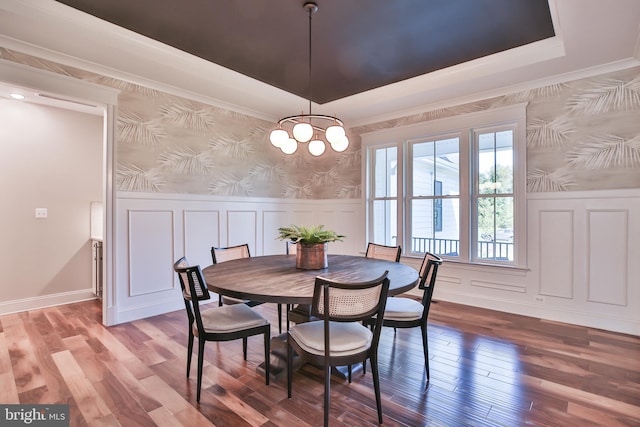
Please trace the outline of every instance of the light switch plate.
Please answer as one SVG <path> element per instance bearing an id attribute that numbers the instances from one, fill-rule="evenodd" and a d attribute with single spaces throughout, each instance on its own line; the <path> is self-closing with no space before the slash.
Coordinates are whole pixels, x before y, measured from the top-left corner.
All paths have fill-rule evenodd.
<path id="1" fill-rule="evenodd" d="M 48 218 L 48 212 L 47 208 L 36 208 L 35 211 L 35 218 L 39 219 L 43 219 Z"/>

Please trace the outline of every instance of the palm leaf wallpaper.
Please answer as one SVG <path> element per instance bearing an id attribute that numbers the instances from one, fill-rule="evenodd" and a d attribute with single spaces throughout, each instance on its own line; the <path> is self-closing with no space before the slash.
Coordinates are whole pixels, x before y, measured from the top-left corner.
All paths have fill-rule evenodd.
<path id="1" fill-rule="evenodd" d="M 566 158 L 569 164 L 577 168 L 589 169 L 593 170 L 619 168 L 640 168 L 640 135 L 628 140 L 618 136 L 611 135 L 600 137 L 594 137 L 589 141 L 580 145 L 567 154 Z"/>
<path id="2" fill-rule="evenodd" d="M 374 123 L 349 130 L 350 146 L 344 153 L 336 153 L 329 149 L 318 159 L 302 149 L 290 157 L 269 144 L 268 134 L 274 123 L 134 84 L 99 75 L 6 49 L 0 47 L 0 58 L 120 89 L 118 105 L 117 164 L 117 184 L 119 191 L 179 193 L 309 199 L 362 198 L 360 134 L 377 130 L 433 120 L 527 101 L 527 188 L 529 192 L 556 192 L 640 187 L 640 66 L 599 76 L 550 85 L 465 104 L 432 110 L 383 122 Z"/>

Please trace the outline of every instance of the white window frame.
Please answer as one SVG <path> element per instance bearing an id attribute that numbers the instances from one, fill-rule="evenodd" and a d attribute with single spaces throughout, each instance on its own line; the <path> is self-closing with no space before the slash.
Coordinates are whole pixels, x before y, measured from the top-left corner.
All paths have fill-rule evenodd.
<path id="1" fill-rule="evenodd" d="M 408 203 L 408 184 L 412 179 L 408 156 L 410 142 L 419 139 L 437 139 L 443 136 L 460 135 L 460 248 L 458 257 L 451 257 L 450 261 L 473 264 L 526 268 L 526 148 L 526 102 L 492 109 L 403 126 L 379 130 L 361 135 L 363 159 L 362 180 L 364 185 L 365 233 L 365 246 L 373 234 L 371 215 L 373 179 L 371 165 L 374 150 L 383 147 L 396 146 L 398 150 L 398 187 L 397 192 L 398 244 L 402 245 L 404 255 L 417 257 L 421 254 L 410 253 L 407 238 L 411 219 Z M 497 129 L 510 126 L 514 131 L 514 182 L 514 260 L 509 262 L 478 259 L 471 249 L 471 243 L 477 241 L 471 219 L 474 211 L 471 207 L 475 166 L 470 164 L 474 159 L 474 132 Z"/>

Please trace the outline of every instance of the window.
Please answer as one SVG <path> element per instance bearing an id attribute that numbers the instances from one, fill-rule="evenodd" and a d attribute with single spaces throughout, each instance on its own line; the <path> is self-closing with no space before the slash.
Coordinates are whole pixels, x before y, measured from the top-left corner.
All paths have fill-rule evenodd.
<path id="1" fill-rule="evenodd" d="M 477 247 L 473 257 L 480 260 L 513 261 L 514 223 L 513 209 L 514 205 L 513 170 L 513 129 L 488 132 L 474 132 L 474 140 L 477 165 L 474 176 L 473 206 L 476 208 L 474 212 L 474 229 L 479 237 L 477 243 Z"/>
<path id="2" fill-rule="evenodd" d="M 410 241 L 406 248 L 411 248 L 411 252 L 445 254 L 457 256 L 459 250 L 460 230 L 458 223 L 460 200 L 460 181 L 459 150 L 460 140 L 458 136 L 414 141 L 408 143 L 411 161 L 411 180 L 408 193 L 410 225 Z"/>
<path id="3" fill-rule="evenodd" d="M 379 131 L 363 135 L 363 151 L 366 157 L 367 240 L 388 245 L 403 245 L 404 255 L 418 256 L 428 251 L 450 259 L 473 263 L 520 266 L 525 266 L 525 240 L 517 237 L 525 235 L 525 103 L 512 106 Z"/>
<path id="4" fill-rule="evenodd" d="M 373 237 L 373 241 L 380 244 L 392 246 L 397 246 L 397 232 L 398 224 L 397 220 L 398 160 L 398 147 L 383 147 L 375 149 L 375 171 L 373 175 L 375 181 L 372 201 L 371 212 Z"/>

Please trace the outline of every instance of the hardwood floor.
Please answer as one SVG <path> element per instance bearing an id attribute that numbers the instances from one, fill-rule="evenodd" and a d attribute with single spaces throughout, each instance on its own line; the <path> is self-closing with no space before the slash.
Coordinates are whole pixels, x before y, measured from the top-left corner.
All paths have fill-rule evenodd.
<path id="1" fill-rule="evenodd" d="M 185 379 L 187 328 L 184 310 L 107 328 L 100 324 L 100 307 L 95 301 L 0 316 L 0 403 L 70 404 L 71 426 L 287 426 L 322 425 L 322 372 L 307 365 L 294 375 L 293 398 L 287 400 L 285 379 L 277 379 L 267 387 L 255 368 L 263 361 L 261 338 L 249 339 L 248 361 L 243 361 L 241 342 L 207 343 L 201 404 L 195 402 L 195 359 L 190 380 Z M 431 307 L 429 334 L 431 362 L 431 380 L 427 387 L 418 330 L 383 330 L 379 353 L 385 426 L 640 426 L 640 337 L 626 335 L 440 302 Z M 351 384 L 339 379 L 332 381 L 331 425 L 340 426 L 375 426 L 377 419 L 370 370 L 364 375 L 356 373 Z M 272 322 L 272 330 L 277 333 L 277 315 L 274 303 L 255 307 Z"/>

